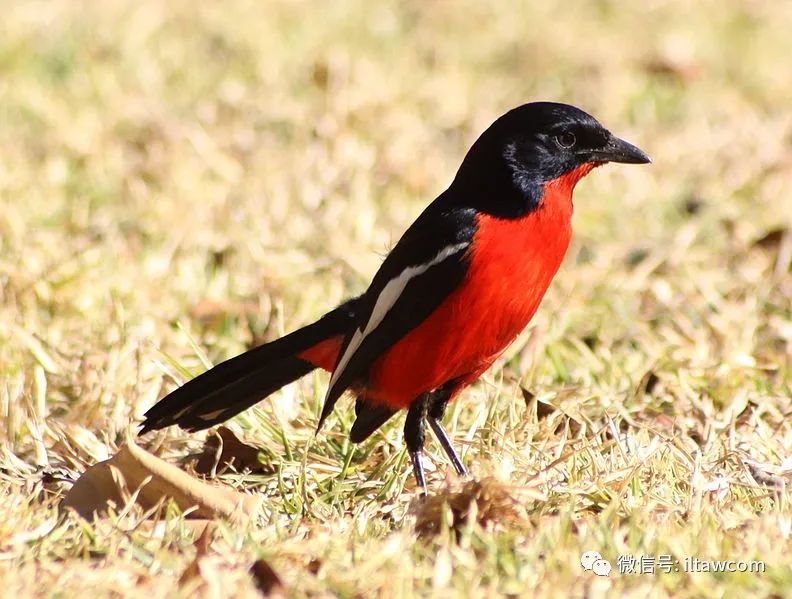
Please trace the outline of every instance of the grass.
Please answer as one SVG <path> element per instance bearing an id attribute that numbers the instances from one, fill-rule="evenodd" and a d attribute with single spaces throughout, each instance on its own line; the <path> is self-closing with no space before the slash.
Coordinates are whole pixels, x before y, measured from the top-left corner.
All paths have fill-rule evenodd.
<path id="1" fill-rule="evenodd" d="M 0 576 L 6 596 L 93 596 L 257 595 L 250 564 L 262 557 L 273 567 L 288 595 L 471 595 L 697 597 L 786 595 L 792 583 L 788 546 L 792 522 L 785 477 L 791 452 L 792 254 L 792 131 L 788 41 L 792 4 L 768 1 L 487 3 L 234 1 L 217 4 L 56 0 L 46 3 L 6 2 L 0 22 L 0 476 Z M 327 378 L 313 375 L 236 419 L 233 429 L 262 448 L 263 473 L 222 475 L 224 481 L 265 498 L 260 518 L 244 527 L 221 522 L 205 540 L 172 508 L 158 527 L 145 526 L 135 509 L 91 523 L 57 513 L 62 496 L 86 467 L 115 453 L 127 429 L 159 396 L 212 363 L 301 325 L 365 286 L 384 253 L 428 201 L 445 188 L 472 139 L 501 112 L 530 99 L 563 100 L 582 106 L 654 157 L 651 168 L 611 167 L 597 170 L 577 187 L 574 246 L 531 327 L 496 366 L 451 409 L 447 421 L 476 482 L 460 491 L 437 445 L 431 444 L 429 482 L 438 499 L 416 506 L 397 422 L 358 448 L 347 442 L 351 406 L 344 405 L 315 440 L 313 432 Z M 581 552 L 597 550 L 615 566 L 619 554 L 765 561 L 764 574 L 678 572 L 597 577 L 579 567 Z M 174 463 L 201 449 L 205 436 L 166 431 L 147 448 Z"/>

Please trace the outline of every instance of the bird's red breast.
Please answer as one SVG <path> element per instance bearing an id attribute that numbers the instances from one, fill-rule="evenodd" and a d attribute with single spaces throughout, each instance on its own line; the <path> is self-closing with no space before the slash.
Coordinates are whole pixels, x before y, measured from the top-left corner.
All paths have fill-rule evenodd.
<path id="1" fill-rule="evenodd" d="M 459 390 L 482 374 L 529 323 L 565 255 L 571 237 L 572 191 L 576 183 L 596 165 L 590 162 L 546 184 L 541 205 L 537 210 L 517 219 L 503 219 L 483 214 L 477 216 L 477 229 L 471 246 L 469 268 L 464 282 L 424 321 L 390 348 L 373 366 L 365 393 L 369 400 L 397 409 L 407 407 L 420 395 L 454 379 L 460 382 Z"/>

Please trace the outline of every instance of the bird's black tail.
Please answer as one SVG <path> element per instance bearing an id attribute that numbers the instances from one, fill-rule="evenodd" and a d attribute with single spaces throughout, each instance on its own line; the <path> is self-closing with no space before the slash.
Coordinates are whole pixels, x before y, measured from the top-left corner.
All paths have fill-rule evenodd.
<path id="1" fill-rule="evenodd" d="M 147 411 L 139 434 L 175 425 L 190 431 L 198 431 L 223 422 L 252 406 L 276 390 L 321 366 L 334 365 L 336 352 L 343 336 L 353 324 L 356 299 L 351 299 L 327 314 L 316 322 L 272 342 L 262 345 L 221 363 L 191 380 L 162 399 Z M 321 351 L 323 358 L 314 360 L 311 351 L 324 345 L 328 346 Z"/>

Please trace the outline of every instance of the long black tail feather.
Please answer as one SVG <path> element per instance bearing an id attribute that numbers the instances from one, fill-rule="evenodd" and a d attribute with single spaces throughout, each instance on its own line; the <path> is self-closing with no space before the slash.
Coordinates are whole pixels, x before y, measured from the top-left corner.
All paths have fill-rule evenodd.
<path id="1" fill-rule="evenodd" d="M 191 380 L 162 399 L 147 411 L 139 434 L 176 425 L 190 431 L 198 431 L 225 421 L 257 403 L 278 389 L 312 371 L 316 366 L 296 356 L 326 339 L 345 334 L 354 321 L 356 298 L 346 302 L 314 323 L 269 343 L 262 345 L 221 363 Z"/>

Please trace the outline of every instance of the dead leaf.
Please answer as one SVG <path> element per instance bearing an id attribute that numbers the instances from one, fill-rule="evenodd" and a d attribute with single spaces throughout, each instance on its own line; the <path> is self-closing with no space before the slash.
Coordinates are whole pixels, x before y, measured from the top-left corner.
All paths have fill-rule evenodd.
<path id="1" fill-rule="evenodd" d="M 764 234 L 752 242 L 752 246 L 764 249 L 774 249 L 780 246 L 785 236 L 791 234 L 792 232 L 789 228 L 781 226 L 769 230 Z"/>
<path id="2" fill-rule="evenodd" d="M 258 458 L 260 449 L 241 440 L 227 427 L 221 426 L 207 439 L 202 452 L 199 456 L 195 466 L 195 471 L 199 474 L 213 477 L 219 472 L 231 468 L 239 472 L 246 471 L 255 474 L 270 474 L 274 472 L 273 468 L 260 462 Z"/>
<path id="3" fill-rule="evenodd" d="M 446 489 L 434 495 L 423 498 L 416 508 L 416 531 L 419 536 L 429 536 L 439 533 L 445 510 L 450 508 L 451 516 L 450 526 L 457 531 L 473 516 L 480 526 L 495 525 L 521 526 L 527 523 L 518 501 L 504 484 L 494 478 L 489 477 L 478 481 L 466 481 L 459 490 Z"/>
<path id="4" fill-rule="evenodd" d="M 530 408 L 531 404 L 535 404 L 537 421 L 543 420 L 557 411 L 556 407 L 548 402 L 542 401 L 537 398 L 533 392 L 523 387 L 520 387 L 526 406 Z"/>
<path id="5" fill-rule="evenodd" d="M 253 564 L 250 571 L 258 589 L 264 597 L 280 597 L 285 596 L 285 586 L 280 577 L 266 560 L 262 559 L 258 559 Z"/>
<path id="6" fill-rule="evenodd" d="M 128 438 L 126 443 L 116 455 L 89 468 L 76 482 L 62 503 L 62 508 L 71 508 L 85 518 L 105 512 L 110 503 L 120 508 L 132 500 L 146 510 L 156 507 L 161 501 L 171 499 L 183 511 L 194 508 L 190 515 L 197 518 L 227 518 L 237 521 L 244 521 L 256 512 L 260 501 L 257 497 L 240 493 L 229 487 L 209 484 L 191 476 L 177 467 L 145 451 Z"/>
<path id="7" fill-rule="evenodd" d="M 318 574 L 322 566 L 322 561 L 318 558 L 314 558 L 310 560 L 307 566 L 309 572 L 314 575 Z"/>
<path id="8" fill-rule="evenodd" d="M 542 420 L 546 418 L 555 412 L 556 412 L 556 408 L 551 404 L 546 402 L 540 401 L 537 398 L 536 403 L 536 410 L 537 420 Z"/>
<path id="9" fill-rule="evenodd" d="M 660 380 L 656 373 L 650 369 L 643 375 L 638 384 L 636 390 L 636 396 L 648 395 L 652 395 L 652 394 Z"/>
<path id="10" fill-rule="evenodd" d="M 530 407 L 530 403 L 535 399 L 535 394 L 527 388 L 521 386 L 520 388 L 526 407 Z"/>
<path id="11" fill-rule="evenodd" d="M 179 579 L 180 586 L 189 582 L 190 580 L 201 576 L 200 560 L 208 554 L 214 533 L 215 529 L 215 525 L 209 525 L 203 531 L 197 539 L 194 544 L 196 548 L 196 554 L 193 560 L 183 572 Z"/>
<path id="12" fill-rule="evenodd" d="M 701 70 L 700 65 L 687 58 L 675 57 L 666 55 L 652 58 L 648 60 L 644 63 L 644 69 L 652 75 L 676 80 L 682 83 L 690 83 L 694 81 L 699 77 Z"/>

